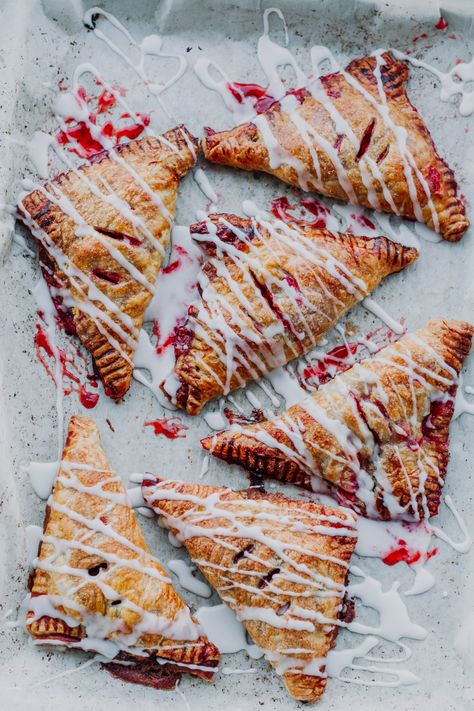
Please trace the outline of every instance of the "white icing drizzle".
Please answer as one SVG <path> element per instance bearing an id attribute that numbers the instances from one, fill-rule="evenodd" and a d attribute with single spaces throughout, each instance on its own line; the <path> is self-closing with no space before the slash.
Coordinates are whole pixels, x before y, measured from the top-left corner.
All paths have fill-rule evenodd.
<path id="1" fill-rule="evenodd" d="M 426 62 L 396 49 L 390 50 L 397 59 L 401 59 L 410 63 L 417 68 L 424 68 L 438 78 L 441 86 L 440 97 L 442 101 L 447 101 L 456 96 L 460 96 L 459 106 L 458 104 L 459 111 L 462 116 L 470 116 L 474 110 L 474 91 L 468 89 L 470 82 L 474 81 L 474 56 L 470 61 L 457 63 L 447 72 L 443 72 Z"/>
<path id="2" fill-rule="evenodd" d="M 239 507 L 235 512 L 229 509 L 223 496 L 223 489 L 200 496 L 181 492 L 176 488 L 166 488 L 167 481 L 144 487 L 144 498 L 152 505 L 160 500 L 183 501 L 196 505 L 181 514 L 164 512 L 156 505 L 169 527 L 176 532 L 177 538 L 182 541 L 198 536 L 204 536 L 237 553 L 241 550 L 232 542 L 232 538 L 244 538 L 261 543 L 268 547 L 278 559 L 289 566 L 278 570 L 263 588 L 238 582 L 228 579 L 225 572 L 234 570 L 205 560 L 194 561 L 203 569 L 214 568 L 221 571 L 221 584 L 218 591 L 223 601 L 231 605 L 239 621 L 261 620 L 276 628 L 282 629 L 314 631 L 316 624 L 346 626 L 342 621 L 327 618 L 318 611 L 301 607 L 295 599 L 282 614 L 277 614 L 272 607 L 238 605 L 229 591 L 233 588 L 241 588 L 272 602 L 277 601 L 281 591 L 277 584 L 278 580 L 286 580 L 304 584 L 310 595 L 325 597 L 329 596 L 344 597 L 345 587 L 294 558 L 296 553 L 301 553 L 308 557 L 333 562 L 347 569 L 347 564 L 336 554 L 332 555 L 315 552 L 301 543 L 280 541 L 278 535 L 274 535 L 269 524 L 273 520 L 280 522 L 289 530 L 333 536 L 344 535 L 355 537 L 355 517 L 345 510 L 347 517 L 341 527 L 341 519 L 336 515 L 305 511 L 300 513 L 296 507 L 285 510 L 269 501 L 246 499 L 243 507 Z M 311 664 L 285 649 L 277 651 L 263 650 L 266 657 L 276 665 L 277 672 L 304 669 L 305 673 L 324 675 L 320 659 Z M 250 550 L 245 553 L 251 559 L 258 560 L 269 572 L 274 566 L 274 556 L 263 560 Z M 208 527 L 202 523 L 213 519 L 223 520 L 227 522 L 214 527 Z M 204 627 L 204 621 L 198 616 Z"/>
<path id="3" fill-rule="evenodd" d="M 246 632 L 244 626 L 237 618 L 232 610 L 226 604 L 222 604 L 209 607 L 201 607 L 196 611 L 195 615 L 209 640 L 218 647 L 222 654 L 232 654 L 244 649 L 252 659 L 260 659 L 263 655 L 263 651 L 253 644 L 247 643 Z"/>
<path id="4" fill-rule="evenodd" d="M 342 459 L 316 442 L 306 440 L 305 431 L 298 419 L 298 409 L 293 416 L 289 410 L 273 420 L 273 428 L 282 431 L 290 441 L 289 445 L 270 433 L 257 423 L 247 435 L 280 452 L 293 461 L 313 480 L 318 468 L 312 452 L 321 452 L 328 457 L 328 466 L 339 463 L 352 472 L 354 479 L 354 494 L 368 516 L 378 518 L 380 513 L 376 505 L 376 495 L 380 496 L 383 505 L 392 518 L 416 520 L 430 515 L 426 496 L 425 483 L 429 475 L 437 479 L 441 487 L 443 482 L 436 460 L 417 444 L 423 420 L 429 428 L 429 407 L 437 401 L 448 403 L 452 398 L 448 393 L 449 388 L 458 382 L 457 372 L 444 361 L 428 342 L 415 333 L 405 337 L 404 341 L 386 346 L 370 360 L 357 363 L 342 376 L 337 376 L 323 387 L 322 396 L 308 396 L 297 404 L 316 422 L 335 438 L 343 453 Z M 398 498 L 394 496 L 383 466 L 379 447 L 354 401 L 352 409 L 361 434 L 357 435 L 337 416 L 342 402 L 353 401 L 352 391 L 359 398 L 365 395 L 359 390 L 362 382 L 368 394 L 373 393 L 373 399 L 362 399 L 365 408 L 373 408 L 376 415 L 378 409 L 372 400 L 378 401 L 383 408 L 388 396 L 374 367 L 378 362 L 407 377 L 412 392 L 413 412 L 405 427 L 396 430 L 402 441 L 412 442 L 412 451 L 416 452 L 419 475 L 417 491 L 413 490 L 411 480 L 407 472 L 402 469 L 410 498 L 405 506 L 401 506 Z M 435 366 L 431 369 L 412 358 L 409 346 L 410 339 L 434 360 Z M 364 468 L 358 455 L 364 450 L 369 452 L 376 469 L 369 474 Z M 425 390 L 423 409 L 420 413 L 414 387 L 415 382 Z M 392 440 L 391 446 L 401 462 L 400 444 Z M 423 514 L 420 515 L 418 502 L 420 498 Z M 240 429 L 237 424 L 234 429 Z"/>
<path id="5" fill-rule="evenodd" d="M 44 500 L 48 499 L 51 493 L 58 472 L 60 461 L 56 461 L 52 462 L 47 462 L 43 463 L 39 462 L 30 462 L 21 469 L 29 476 L 31 485 L 38 497 Z"/>
<path id="6" fill-rule="evenodd" d="M 182 560 L 180 559 L 169 560 L 167 564 L 168 569 L 177 576 L 179 583 L 184 589 L 197 595 L 206 598 L 210 597 L 212 594 L 212 590 L 206 583 L 195 576 L 196 569 L 191 567 Z"/>
<path id="7" fill-rule="evenodd" d="M 325 280 L 336 279 L 340 285 L 339 295 L 346 291 L 346 299 L 352 297 L 361 301 L 368 293 L 368 285 L 355 274 L 324 245 L 280 220 L 271 218 L 254 206 L 246 203 L 245 211 L 256 215 L 251 218 L 251 236 L 222 217 L 217 225 L 204 214 L 207 233 L 193 233 L 193 240 L 213 245 L 216 254 L 207 254 L 205 264 L 197 279 L 200 286 L 200 298 L 192 304 L 187 325 L 197 338 L 202 338 L 215 353 L 215 366 L 210 365 L 211 360 L 199 360 L 200 367 L 215 381 L 217 389 L 224 395 L 254 379 L 266 374 L 275 391 L 293 402 L 298 401 L 304 393 L 293 373 L 288 361 L 315 346 L 322 333 L 315 334 L 310 319 L 315 310 L 320 317 L 320 330 L 331 327 L 336 309 L 345 310 L 345 302 L 326 285 Z M 311 268 L 316 282 L 326 297 L 328 305 L 326 309 L 309 301 L 302 286 L 298 284 L 298 264 Z M 288 264 L 295 263 L 295 275 L 287 271 L 265 266 L 261 256 L 280 252 L 288 254 Z M 179 386 L 179 371 L 165 380 L 163 387 L 173 403 Z M 281 314 L 264 293 L 264 288 L 271 294 L 290 300 L 292 308 Z M 246 248 L 241 250 L 217 232 L 219 226 L 229 230 Z M 204 417 L 211 428 L 222 429 L 222 421 L 218 413 L 208 413 Z M 228 289 L 229 296 L 206 275 L 210 272 Z M 270 394 L 266 385 L 260 381 L 260 385 L 277 407 L 279 400 Z M 268 326 L 258 327 L 263 309 Z M 218 369 L 225 368 L 225 380 Z"/>
<path id="8" fill-rule="evenodd" d="M 360 142 L 347 119 L 342 115 L 322 82 L 320 66 L 329 64 L 330 73 L 339 73 L 375 110 L 394 137 L 401 159 L 415 216 L 419 222 L 425 221 L 414 178 L 416 177 L 426 197 L 426 203 L 435 231 L 439 232 L 439 218 L 432 199 L 430 188 L 408 145 L 408 133 L 393 117 L 381 77 L 381 69 L 384 64 L 383 49 L 372 53 L 376 60 L 374 75 L 377 81 L 378 97 L 374 97 L 363 84 L 345 70 L 327 47 L 316 45 L 310 48 L 312 75 L 307 77 L 287 47 L 288 34 L 283 14 L 276 7 L 264 11 L 264 31 L 258 42 L 257 56 L 267 80 L 267 94 L 280 102 L 281 110 L 285 112 L 307 146 L 313 163 L 311 171 L 307 171 L 301 161 L 288 153 L 273 134 L 270 124 L 264 113 L 256 116 L 250 101 L 244 97 L 238 102 L 228 89 L 231 83 L 223 70 L 210 60 L 202 57 L 193 68 L 205 86 L 219 93 L 237 121 L 253 121 L 258 128 L 268 152 L 270 168 L 276 169 L 285 163 L 294 169 L 301 189 L 322 191 L 319 152 L 329 158 L 337 174 L 338 180 L 350 203 L 357 204 L 358 200 L 349 176 L 339 157 L 338 150 L 332 144 L 302 117 L 298 100 L 287 91 L 279 73 L 280 68 L 290 66 L 295 73 L 295 89 L 305 87 L 327 114 L 336 134 L 349 141 L 357 152 L 360 146 Z M 469 63 L 461 63 L 445 74 L 420 61 L 391 49 L 395 57 L 409 60 L 416 66 L 423 66 L 436 74 L 442 83 L 445 100 L 455 94 L 462 94 L 461 111 L 465 115 L 474 109 L 474 92 L 466 92 L 464 84 L 474 78 L 474 59 Z M 357 162 L 369 205 L 376 210 L 382 210 L 377 194 L 376 185 L 380 186 L 385 201 L 393 213 L 398 215 L 399 211 L 389 187 L 386 183 L 380 165 L 366 153 Z M 285 47 L 269 39 L 269 18 L 273 13 L 281 19 L 285 33 Z M 216 82 L 210 75 L 210 67 L 223 78 Z"/>
<path id="9" fill-rule="evenodd" d="M 51 510 L 60 512 L 66 517 L 81 524 L 77 534 L 72 539 L 58 538 L 46 532 L 38 537 L 36 529 L 34 538 L 49 546 L 48 555 L 35 559 L 33 565 L 35 569 L 72 576 L 71 589 L 55 595 L 28 596 L 23 605 L 24 612 L 33 613 L 33 619 L 49 616 L 63 621 L 71 627 L 77 627 L 80 621 L 86 636 L 76 641 L 68 642 L 67 646 L 80 648 L 86 651 L 96 651 L 111 660 L 121 651 L 128 651 L 138 656 L 146 656 L 152 649 L 140 649 L 140 638 L 145 634 L 159 634 L 174 640 L 181 640 L 181 644 L 190 644 L 199 637 L 200 629 L 192 619 L 188 607 L 182 607 L 172 620 L 158 612 L 150 612 L 123 594 L 118 594 L 114 588 L 114 580 L 120 569 L 132 570 L 166 584 L 170 582 L 165 573 L 157 569 L 152 555 L 123 536 L 114 528 L 114 508 L 118 505 L 130 506 L 128 493 L 110 491 L 110 485 L 121 480 L 109 470 L 98 470 L 88 465 L 63 460 L 57 482 L 63 486 L 96 497 L 94 504 L 94 517 L 86 517 L 58 501 L 57 497 L 51 496 L 47 502 Z M 77 594 L 83 586 L 89 586 L 92 581 L 96 585 L 108 605 L 119 604 L 121 609 L 127 608 L 137 614 L 138 618 L 132 629 L 124 629 L 123 622 L 120 616 L 91 613 L 87 607 L 78 602 Z M 101 565 L 89 570 L 76 567 L 68 561 L 76 551 L 100 558 Z M 128 556 L 124 557 L 111 552 L 104 544 L 104 536 L 127 548 Z M 89 486 L 82 483 L 80 476 L 81 471 L 90 471 L 105 475 Z M 45 639 L 34 643 L 65 644 L 60 640 L 51 640 Z M 141 497 L 131 491 L 131 499 L 136 504 Z M 209 589 L 202 583 L 201 595 Z M 207 670 L 194 664 L 193 668 Z"/>
<path id="10" fill-rule="evenodd" d="M 362 301 L 362 306 L 386 324 L 395 334 L 403 334 L 404 328 L 402 324 L 388 314 L 382 306 L 370 297 L 365 297 Z"/>

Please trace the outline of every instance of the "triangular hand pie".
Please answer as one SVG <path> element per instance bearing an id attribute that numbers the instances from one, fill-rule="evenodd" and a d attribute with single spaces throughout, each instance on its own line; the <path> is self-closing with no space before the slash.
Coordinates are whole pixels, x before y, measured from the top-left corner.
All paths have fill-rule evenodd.
<path id="1" fill-rule="evenodd" d="M 223 600 L 237 615 L 254 641 L 280 675 L 293 699 L 315 702 L 324 691 L 326 684 L 325 660 L 345 616 L 345 585 L 350 559 L 357 539 L 356 518 L 349 510 L 326 507 L 304 500 L 293 500 L 279 494 L 266 494 L 256 490 L 234 491 L 226 488 L 163 480 L 144 480 L 142 489 L 145 500 L 164 518 L 166 524 L 186 547 L 191 557 Z"/>
<path id="2" fill-rule="evenodd" d="M 362 360 L 278 417 L 262 423 L 233 429 L 202 440 L 203 447 L 220 459 L 240 464 L 252 472 L 317 491 L 320 476 L 330 485 L 337 500 L 368 517 L 416 520 L 435 515 L 438 510 L 441 492 L 447 471 L 449 426 L 453 413 L 459 373 L 471 346 L 473 327 L 466 322 L 437 319 L 429 322 L 421 329 L 380 350 L 374 357 Z"/>
<path id="3" fill-rule="evenodd" d="M 46 512 L 43 534 L 31 584 L 31 595 L 28 601 L 27 629 L 37 644 L 63 646 L 97 652 L 112 660 L 104 665 L 113 675 L 125 681 L 163 688 L 163 680 L 173 688 L 181 672 L 188 672 L 210 681 L 218 665 L 219 652 L 201 632 L 198 624 L 172 586 L 163 568 L 151 554 L 119 477 L 111 471 L 100 445 L 98 430 L 94 422 L 86 417 L 72 417 L 59 471 Z"/>
<path id="4" fill-rule="evenodd" d="M 226 214 L 208 216 L 208 220 L 191 226 L 191 234 L 206 250 L 206 260 L 199 279 L 200 297 L 189 309 L 187 320 L 176 332 L 175 345 L 177 359 L 173 373 L 163 383 L 162 388 L 175 404 L 195 416 L 210 398 L 232 391 L 309 351 L 346 311 L 373 290 L 385 276 L 402 269 L 417 258 L 417 249 L 404 247 L 383 237 L 370 238 L 334 233 L 321 229 L 290 226 L 278 220 L 248 219 Z"/>
<path id="5" fill-rule="evenodd" d="M 425 223 L 449 241 L 458 241 L 469 226 L 452 171 L 438 154 L 429 132 L 419 114 L 408 98 L 404 87 L 410 73 L 405 62 L 394 60 L 389 53 L 354 60 L 343 70 L 312 80 L 306 88 L 292 92 L 250 122 L 229 130 L 209 133 L 202 141 L 205 156 L 210 161 L 243 169 L 266 171 L 295 187 Z"/>
<path id="6" fill-rule="evenodd" d="M 169 240 L 179 181 L 196 162 L 196 141 L 182 125 L 156 138 L 146 137 L 97 154 L 89 163 L 58 177 L 24 197 L 19 203 L 19 215 L 39 241 L 43 272 L 57 304 L 72 311 L 74 326 L 78 336 L 91 354 L 107 394 L 119 401 L 129 388 L 133 369 L 133 358 L 145 311 L 153 294 L 155 283 Z"/>

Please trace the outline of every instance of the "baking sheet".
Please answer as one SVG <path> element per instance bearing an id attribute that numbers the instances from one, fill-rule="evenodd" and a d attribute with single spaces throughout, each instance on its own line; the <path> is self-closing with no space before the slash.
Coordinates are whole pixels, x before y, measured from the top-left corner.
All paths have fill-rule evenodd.
<path id="1" fill-rule="evenodd" d="M 161 3 L 123 0 L 102 3 L 138 40 L 153 32 L 164 36 L 164 50 L 184 56 L 188 62 L 187 73 L 162 96 L 170 116 L 166 116 L 124 63 L 81 24 L 88 2 L 10 2 L 3 7 L 3 65 L 9 68 L 2 79 L 2 153 L 0 172 L 5 206 L 1 231 L 5 252 L 12 221 L 8 208 L 20 187 L 20 178 L 32 172 L 23 143 L 38 128 L 49 130 L 55 126 L 50 107 L 58 80 L 70 81 L 78 62 L 91 61 L 106 79 L 129 87 L 136 110 L 153 108 L 153 127 L 162 132 L 181 120 L 198 136 L 204 124 L 223 129 L 233 123 L 220 98 L 201 85 L 191 68 L 200 56 L 215 60 L 234 81 L 265 82 L 256 58 L 256 43 L 262 31 L 262 12 L 267 3 L 242 2 L 238 4 L 165 0 Z M 24 533 L 27 524 L 43 524 L 44 502 L 37 498 L 21 466 L 30 461 L 50 461 L 56 457 L 57 428 L 54 386 L 34 356 L 34 337 L 37 319 L 32 291 L 39 278 L 38 263 L 21 244 L 13 243 L 2 268 L 1 351 L 2 402 L 0 408 L 1 497 L 0 602 L 3 611 L 19 607 L 28 575 Z M 75 669 L 90 657 L 81 653 L 49 653 L 33 648 L 22 629 L 2 626 L 0 641 L 0 708 L 25 709 L 34 703 L 36 709 L 124 709 L 135 703 L 147 708 L 221 709 L 227 703 L 238 709 L 298 709 L 265 661 L 249 661 L 244 652 L 224 659 L 225 666 L 257 669 L 255 674 L 232 676 L 218 675 L 213 686 L 184 677 L 178 693 L 163 693 L 137 686 L 121 684 L 93 666 Z M 429 562 L 438 582 L 429 593 L 405 599 L 412 618 L 431 632 L 426 641 L 410 642 L 412 657 L 405 665 L 422 679 L 417 685 L 392 689 L 360 686 L 331 679 L 318 709 L 385 708 L 411 709 L 422 702 L 443 710 L 466 708 L 474 701 L 474 667 L 459 657 L 453 646 L 459 630 L 473 624 L 473 552 L 461 555 L 439 542 L 440 553 Z M 433 29 L 441 11 L 432 3 L 417 3 L 333 2 L 279 2 L 287 22 L 290 46 L 304 70 L 309 71 L 309 48 L 315 43 L 329 46 L 341 62 L 385 46 L 409 50 L 446 71 L 458 57 L 468 61 L 474 51 L 472 3 L 449 3 L 442 10 L 454 39 Z M 204 420 L 181 417 L 190 428 L 185 439 L 171 441 L 155 436 L 143 422 L 167 415 L 150 392 L 135 381 L 122 404 L 117 406 L 102 395 L 92 414 L 100 426 L 105 452 L 126 481 L 132 471 L 153 471 L 162 476 L 198 480 L 203 458 L 198 440 L 210 431 Z M 421 256 L 416 265 L 384 282 L 374 296 L 394 318 L 404 317 L 409 331 L 436 315 L 473 320 L 474 288 L 472 277 L 473 253 L 472 229 L 459 244 L 420 240 Z M 436 79 L 424 71 L 412 71 L 408 93 L 425 119 L 442 155 L 448 158 L 470 206 L 474 187 L 472 119 L 460 117 L 455 105 L 440 102 Z M 445 491 L 450 494 L 471 532 L 474 526 L 472 457 L 474 453 L 473 420 L 466 414 L 452 424 L 451 461 Z M 243 199 L 251 199 L 268 208 L 272 197 L 286 195 L 293 199 L 294 192 L 272 178 L 208 166 L 205 171 L 221 198 L 218 209 L 241 213 Z M 176 212 L 176 224 L 190 224 L 208 201 L 189 175 L 181 186 Z M 414 575 L 403 564 L 390 569 L 375 559 L 355 560 L 386 587 L 399 579 L 402 590 L 408 588 Z M 153 521 L 140 518 L 147 540 L 161 561 L 187 556 L 169 545 L 166 535 Z M 247 481 L 241 470 L 212 460 L 202 481 L 244 487 Z M 347 318 L 365 334 L 381 324 L 359 305 Z M 154 61 L 150 71 L 163 80 L 176 66 L 172 60 Z M 435 523 L 455 536 L 459 534 L 445 506 Z M 72 413 L 84 411 L 74 394 L 65 398 L 65 422 Z M 217 602 L 215 597 L 209 602 L 180 589 L 185 599 L 196 607 Z M 474 383 L 473 357 L 467 365 L 464 383 Z M 282 27 L 275 23 L 275 39 L 283 41 Z M 236 398 L 248 412 L 249 404 L 239 393 Z M 413 38 L 426 33 L 428 37 L 414 43 Z M 414 234 L 414 226 L 403 226 Z"/>

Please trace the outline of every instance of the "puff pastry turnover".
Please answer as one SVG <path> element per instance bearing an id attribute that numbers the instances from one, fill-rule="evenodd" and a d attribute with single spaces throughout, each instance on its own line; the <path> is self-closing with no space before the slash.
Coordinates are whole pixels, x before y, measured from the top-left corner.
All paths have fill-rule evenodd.
<path id="1" fill-rule="evenodd" d="M 449 241 L 458 241 L 469 226 L 452 171 L 438 154 L 430 134 L 418 112 L 410 102 L 404 87 L 410 73 L 405 62 L 395 61 L 389 53 L 354 60 L 346 68 L 311 81 L 306 88 L 292 92 L 250 122 L 222 132 L 212 132 L 201 140 L 205 156 L 210 161 L 243 169 L 265 171 L 292 185 L 355 204 L 425 223 Z"/>
<path id="2" fill-rule="evenodd" d="M 197 143 L 184 126 L 179 126 L 157 138 L 146 137 L 97 154 L 90 162 L 76 170 L 63 174 L 24 197 L 19 203 L 19 215 L 39 242 L 43 273 L 50 286 L 55 303 L 63 309 L 72 309 L 74 330 L 91 354 L 107 394 L 119 401 L 129 388 L 133 369 L 133 358 L 146 307 L 151 299 L 155 283 L 169 239 L 179 181 L 195 163 Z"/>
<path id="3" fill-rule="evenodd" d="M 194 239 L 199 241 L 207 256 L 199 279 L 200 297 L 189 309 L 187 320 L 176 332 L 175 349 L 177 356 L 174 371 L 161 386 L 175 404 L 194 416 L 213 397 L 227 393 L 309 351 L 345 312 L 374 289 L 385 276 L 402 269 L 417 258 L 417 251 L 392 242 L 384 237 L 368 238 L 330 232 L 324 229 L 290 226 L 278 220 L 247 219 L 227 214 L 216 214 L 190 228 Z"/>
<path id="4" fill-rule="evenodd" d="M 416 520 L 435 515 L 438 510 L 441 492 L 447 471 L 449 426 L 453 413 L 459 373 L 471 346 L 473 327 L 466 322 L 437 319 L 429 322 L 421 329 L 380 350 L 374 357 L 363 360 L 321 387 L 317 392 L 274 419 L 257 424 L 234 429 L 202 440 L 203 447 L 223 460 L 240 464 L 250 471 L 318 491 L 320 477 L 328 483 L 338 501 L 369 517 Z"/>
<path id="5" fill-rule="evenodd" d="M 98 430 L 94 422 L 86 417 L 72 417 L 60 468 L 46 511 L 43 534 L 30 588 L 31 594 L 28 601 L 27 629 L 37 645 L 57 645 L 97 652 L 111 660 L 103 666 L 115 676 L 125 681 L 163 688 L 174 688 L 181 672 L 189 672 L 210 682 L 218 665 L 219 652 L 201 632 L 198 624 L 172 586 L 163 568 L 151 554 L 119 477 L 111 471 L 100 445 Z"/>
<path id="6" fill-rule="evenodd" d="M 186 547 L 191 557 L 226 604 L 234 611 L 258 646 L 283 680 L 292 698 L 303 701 L 316 701 L 324 691 L 326 684 L 325 661 L 340 626 L 349 621 L 345 613 L 345 584 L 349 563 L 357 539 L 356 516 L 351 511 L 321 506 L 312 502 L 290 499 L 280 494 L 265 494 L 254 489 L 236 492 L 226 488 L 163 480 L 144 480 L 142 489 L 145 500 L 164 518 L 166 524 Z"/>

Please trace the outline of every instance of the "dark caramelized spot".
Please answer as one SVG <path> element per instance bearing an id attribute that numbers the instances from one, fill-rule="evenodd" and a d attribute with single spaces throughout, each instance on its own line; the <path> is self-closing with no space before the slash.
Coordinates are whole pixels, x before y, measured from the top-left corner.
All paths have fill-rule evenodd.
<path id="1" fill-rule="evenodd" d="M 93 577 L 97 576 L 100 573 L 101 569 L 105 569 L 104 570 L 108 568 L 108 563 L 104 562 L 99 563 L 99 564 L 88 569 L 88 574 Z"/>
<path id="2" fill-rule="evenodd" d="M 264 588 L 270 583 L 274 576 L 278 574 L 280 572 L 280 568 L 274 568 L 261 578 L 257 586 L 260 590 Z"/>
<path id="3" fill-rule="evenodd" d="M 122 601 L 119 599 L 117 600 L 115 600 L 111 602 L 112 607 L 113 606 L 117 606 L 120 605 Z"/>
<path id="4" fill-rule="evenodd" d="M 245 557 L 247 553 L 250 553 L 254 551 L 255 545 L 254 543 L 249 543 L 245 548 L 235 554 L 233 560 L 233 564 L 237 564 L 241 559 Z"/>

